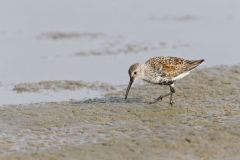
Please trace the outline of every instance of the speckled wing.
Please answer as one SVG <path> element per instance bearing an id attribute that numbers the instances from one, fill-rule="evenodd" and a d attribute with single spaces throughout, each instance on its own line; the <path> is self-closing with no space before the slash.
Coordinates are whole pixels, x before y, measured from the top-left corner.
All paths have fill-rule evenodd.
<path id="1" fill-rule="evenodd" d="M 186 60 L 181 58 L 175 57 L 156 57 L 150 59 L 146 62 L 153 70 L 161 75 L 161 77 L 175 77 L 183 73 L 191 70 L 196 67 L 205 60 L 198 60 L 194 61 Z"/>

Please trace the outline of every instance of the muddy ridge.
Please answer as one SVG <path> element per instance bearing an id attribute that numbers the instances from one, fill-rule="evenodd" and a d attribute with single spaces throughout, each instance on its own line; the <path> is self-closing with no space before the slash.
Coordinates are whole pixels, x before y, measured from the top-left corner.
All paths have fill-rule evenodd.
<path id="1" fill-rule="evenodd" d="M 82 51 L 75 53 L 75 56 L 94 56 L 109 55 L 128 54 L 137 54 L 150 51 L 154 51 L 166 49 L 189 48 L 187 47 L 190 47 L 190 44 L 169 44 L 165 42 L 149 43 L 139 42 L 135 42 L 137 43 L 125 43 L 113 44 L 109 43 L 109 44 L 107 47 L 94 49 Z"/>
<path id="2" fill-rule="evenodd" d="M 81 38 L 90 39 L 94 39 L 104 36 L 104 34 L 102 33 L 89 33 L 85 32 L 81 33 L 77 32 L 48 32 L 44 33 L 41 33 L 38 37 L 38 39 L 42 39 L 44 38 L 54 40 L 71 39 Z"/>
<path id="3" fill-rule="evenodd" d="M 23 92 L 38 92 L 42 90 L 49 90 L 53 91 L 66 90 L 76 90 L 84 88 L 96 90 L 103 90 L 108 91 L 115 90 L 115 87 L 109 84 L 105 83 L 97 82 L 93 83 L 81 81 L 61 80 L 63 81 L 58 80 L 52 81 L 44 81 L 33 83 L 20 83 L 15 85 L 13 89 L 15 91 L 20 93 Z"/>

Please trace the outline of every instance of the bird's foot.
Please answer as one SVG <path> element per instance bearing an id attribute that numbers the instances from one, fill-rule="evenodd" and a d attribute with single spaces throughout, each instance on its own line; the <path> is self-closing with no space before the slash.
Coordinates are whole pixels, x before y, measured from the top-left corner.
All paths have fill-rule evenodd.
<path id="1" fill-rule="evenodd" d="M 174 103 L 175 104 L 176 103 L 172 100 L 170 100 L 170 104 L 172 107 Z"/>
<path id="2" fill-rule="evenodd" d="M 149 104 L 153 104 L 161 100 L 162 102 L 163 97 L 161 96 L 159 97 L 155 100 L 153 102 L 149 102 Z"/>

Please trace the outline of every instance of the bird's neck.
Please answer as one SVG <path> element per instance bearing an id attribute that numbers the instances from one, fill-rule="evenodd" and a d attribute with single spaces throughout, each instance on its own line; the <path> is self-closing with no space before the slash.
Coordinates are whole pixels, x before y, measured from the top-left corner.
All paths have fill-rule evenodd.
<path id="1" fill-rule="evenodd" d="M 151 69 L 148 65 L 145 65 L 144 68 L 143 80 L 144 80 L 151 83 L 158 83 L 158 81 L 155 77 L 155 74 L 153 70 L 152 71 L 152 67 Z"/>
<path id="2" fill-rule="evenodd" d="M 144 64 L 139 64 L 139 70 L 140 72 L 139 79 L 144 79 L 145 75 L 146 65 Z"/>

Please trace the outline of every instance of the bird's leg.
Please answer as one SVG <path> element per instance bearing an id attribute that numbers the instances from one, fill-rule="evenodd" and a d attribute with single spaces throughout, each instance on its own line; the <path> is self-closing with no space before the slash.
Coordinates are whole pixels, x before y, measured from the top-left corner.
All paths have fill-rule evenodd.
<path id="1" fill-rule="evenodd" d="M 149 103 L 152 104 L 153 104 L 159 101 L 160 100 L 164 99 L 163 98 L 168 96 L 172 94 L 173 93 L 170 93 L 160 96 L 152 102 Z"/>
<path id="2" fill-rule="evenodd" d="M 170 84 L 172 85 L 169 85 L 170 89 L 170 105 L 173 105 L 174 104 L 173 99 L 173 95 L 175 92 L 174 84 Z"/>
<path id="3" fill-rule="evenodd" d="M 152 102 L 149 103 L 152 104 L 153 104 L 159 101 L 160 100 L 161 100 L 166 97 L 169 96 L 170 96 L 170 104 L 173 105 L 173 103 L 174 103 L 172 99 L 173 99 L 173 96 L 172 96 L 175 92 L 174 84 L 172 83 L 170 84 L 169 85 L 170 89 L 170 93 L 168 93 L 164 95 L 159 96 L 157 99 Z"/>

